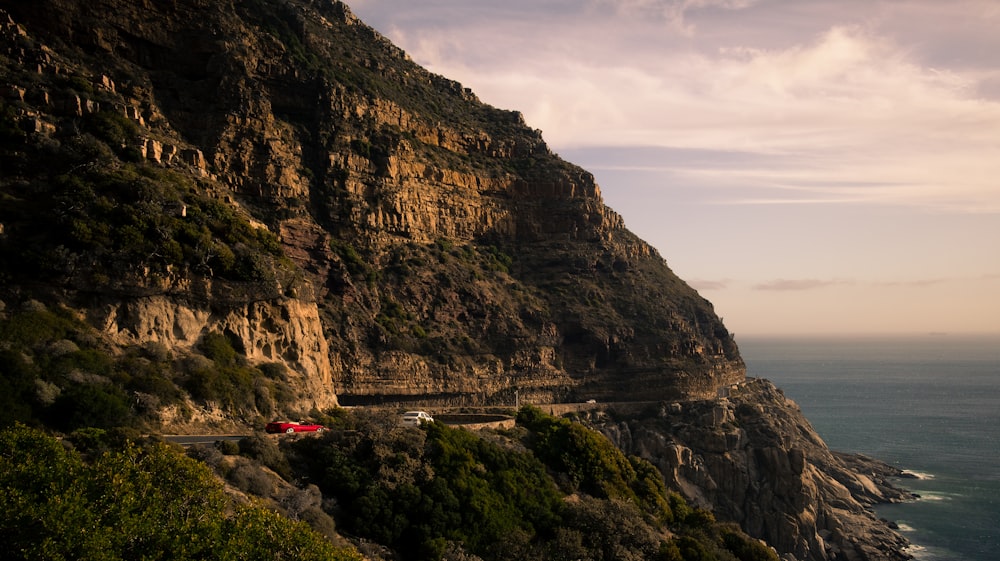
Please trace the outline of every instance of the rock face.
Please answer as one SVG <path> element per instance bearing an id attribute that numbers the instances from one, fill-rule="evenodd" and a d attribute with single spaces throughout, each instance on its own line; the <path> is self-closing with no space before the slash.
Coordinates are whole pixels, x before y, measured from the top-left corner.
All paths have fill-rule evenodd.
<path id="1" fill-rule="evenodd" d="M 648 418 L 619 422 L 595 420 L 600 429 L 624 450 L 655 463 L 665 475 L 668 485 L 680 489 L 699 505 L 713 510 L 717 518 L 736 522 L 751 535 L 764 540 L 788 559 L 819 561 L 848 560 L 902 560 L 910 557 L 902 552 L 907 542 L 884 521 L 877 519 L 870 507 L 875 504 L 914 498 L 886 481 L 901 472 L 869 458 L 833 454 L 815 433 L 796 405 L 768 381 L 754 378 L 734 388 L 728 398 L 662 405 Z"/>
<path id="2" fill-rule="evenodd" d="M 61 184 L 64 174 L 121 175 L 120 169 L 169 171 L 173 182 L 192 185 L 159 207 L 180 219 L 202 216 L 207 208 L 249 227 L 248 241 L 276 239 L 281 246 L 259 255 L 218 227 L 211 241 L 181 224 L 140 231 L 161 246 L 110 265 L 106 248 L 86 248 L 66 256 L 64 239 L 31 240 L 59 258 L 47 271 L 33 271 L 31 282 L 46 281 L 102 325 L 115 342 L 160 341 L 188 348 L 209 330 L 224 331 L 254 360 L 278 360 L 302 375 L 313 404 L 383 402 L 514 404 L 515 395 L 538 402 L 706 396 L 743 378 L 745 369 L 734 342 L 708 302 L 675 276 L 654 249 L 625 229 L 622 218 L 604 204 L 591 174 L 556 157 L 518 113 L 488 107 L 461 85 L 428 72 L 353 16 L 345 4 L 326 0 L 130 2 L 45 0 L 3 7 L 5 80 L 9 85 L 4 118 L 21 131 L 29 155 L 98 138 L 110 160 L 4 176 L 4 189 L 26 200 L 34 183 Z M 29 218 L 13 208 L 0 216 L 9 248 L 28 243 L 39 220 L 61 224 L 85 246 L 94 227 L 51 209 Z M 13 275 L 9 298 L 30 281 Z M 243 283 L 221 283 L 220 269 Z M 171 237 L 192 248 L 169 245 Z"/>
<path id="3" fill-rule="evenodd" d="M 204 333 L 217 332 L 242 343 L 241 349 L 247 358 L 258 363 L 282 363 L 288 366 L 292 376 L 291 385 L 298 394 L 299 407 L 305 410 L 330 408 L 337 405 L 327 347 L 315 304 L 296 299 L 283 299 L 227 306 L 222 312 L 189 305 L 177 299 L 164 296 L 151 296 L 110 303 L 105 308 L 93 311 L 91 320 L 121 346 L 138 345 L 150 342 L 160 343 L 171 349 L 192 349 Z"/>

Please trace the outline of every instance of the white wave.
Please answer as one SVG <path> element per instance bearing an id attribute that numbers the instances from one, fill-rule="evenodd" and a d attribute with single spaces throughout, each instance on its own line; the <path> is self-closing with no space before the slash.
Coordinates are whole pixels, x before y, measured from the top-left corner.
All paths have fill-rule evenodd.
<path id="1" fill-rule="evenodd" d="M 904 523 L 897 523 L 898 530 L 901 532 L 914 532 L 915 528 Z M 917 547 L 921 547 L 919 546 L 914 546 Z"/>
<path id="2" fill-rule="evenodd" d="M 903 475 L 915 478 L 919 480 L 931 480 L 935 478 L 935 475 L 930 473 L 910 470 L 903 470 Z"/>
<path id="3" fill-rule="evenodd" d="M 902 550 L 904 554 L 910 554 L 915 561 L 933 561 L 936 557 L 928 551 L 926 547 L 918 545 L 911 545 Z"/>
<path id="4" fill-rule="evenodd" d="M 920 545 L 912 544 L 903 549 L 903 552 L 912 556 L 915 561 L 953 561 L 956 557 L 949 551 L 941 548 L 931 547 L 927 547 Z"/>
<path id="5" fill-rule="evenodd" d="M 932 492 L 928 492 L 927 491 L 919 493 L 920 497 L 919 500 L 924 501 L 932 502 L 947 501 L 951 500 L 954 495 L 946 493 Z"/>

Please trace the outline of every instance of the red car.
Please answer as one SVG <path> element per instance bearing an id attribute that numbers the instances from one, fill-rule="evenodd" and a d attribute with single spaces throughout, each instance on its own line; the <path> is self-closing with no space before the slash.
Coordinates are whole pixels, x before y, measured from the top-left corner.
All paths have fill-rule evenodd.
<path id="1" fill-rule="evenodd" d="M 293 422 L 270 422 L 265 427 L 266 433 L 285 433 L 289 434 L 297 432 L 321 432 L 327 430 L 325 426 L 316 424 Z"/>

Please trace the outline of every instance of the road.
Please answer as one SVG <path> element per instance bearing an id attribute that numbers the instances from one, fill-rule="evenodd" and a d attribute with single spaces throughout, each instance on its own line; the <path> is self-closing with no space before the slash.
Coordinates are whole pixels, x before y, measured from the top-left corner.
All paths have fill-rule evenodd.
<path id="1" fill-rule="evenodd" d="M 248 435 L 163 435 L 162 437 L 165 441 L 181 445 L 185 447 L 200 444 L 209 444 L 220 441 L 238 441 Z"/>

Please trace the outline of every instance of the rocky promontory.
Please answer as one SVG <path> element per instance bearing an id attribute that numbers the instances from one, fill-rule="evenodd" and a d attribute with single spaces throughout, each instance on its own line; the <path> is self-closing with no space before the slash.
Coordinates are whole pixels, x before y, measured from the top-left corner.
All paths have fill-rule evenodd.
<path id="1" fill-rule="evenodd" d="M 719 519 L 737 522 L 751 535 L 766 541 L 787 559 L 811 561 L 861 560 L 868 561 L 901 561 L 911 557 L 903 552 L 908 542 L 891 528 L 891 524 L 875 516 L 872 505 L 915 498 L 892 484 L 891 478 L 903 475 L 898 469 L 864 456 L 831 452 L 803 415 L 797 405 L 766 379 L 751 379 L 727 390 L 727 397 L 711 400 L 661 404 L 645 414 L 622 420 L 599 414 L 589 420 L 626 452 L 643 458 L 658 466 L 670 486 L 680 489 L 697 504 L 712 510 Z"/>

